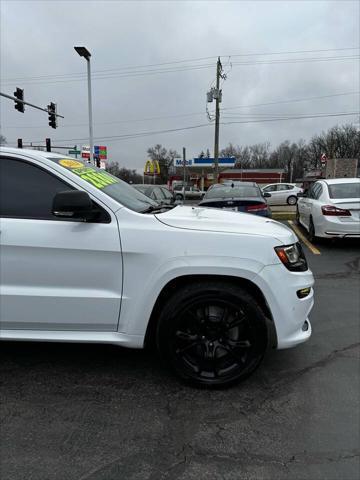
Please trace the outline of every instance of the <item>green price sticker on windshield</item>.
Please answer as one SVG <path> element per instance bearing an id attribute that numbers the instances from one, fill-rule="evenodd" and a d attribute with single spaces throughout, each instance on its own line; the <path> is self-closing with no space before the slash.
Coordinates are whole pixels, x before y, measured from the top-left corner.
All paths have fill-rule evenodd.
<path id="1" fill-rule="evenodd" d="M 77 175 L 84 180 L 91 184 L 97 188 L 102 189 L 109 185 L 117 183 L 120 181 L 105 172 L 100 172 L 88 167 L 83 167 L 79 168 L 72 169 L 72 172 Z"/>
<path id="2" fill-rule="evenodd" d="M 118 179 L 109 174 L 105 171 L 98 170 L 89 166 L 85 166 L 81 161 L 70 159 L 63 159 L 57 160 L 60 165 L 70 170 L 82 179 L 86 181 L 94 186 L 99 189 L 103 189 L 107 186 L 117 183 L 120 183 Z"/>

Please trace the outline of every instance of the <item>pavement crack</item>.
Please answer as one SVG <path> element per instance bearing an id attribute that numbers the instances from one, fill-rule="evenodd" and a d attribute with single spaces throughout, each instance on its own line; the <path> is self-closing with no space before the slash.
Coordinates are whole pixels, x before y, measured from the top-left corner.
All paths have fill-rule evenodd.
<path id="1" fill-rule="evenodd" d="M 360 346 L 360 342 L 358 342 L 347 346 L 340 349 L 336 349 L 329 353 L 326 357 L 315 362 L 307 367 L 303 367 L 305 368 L 299 370 L 295 370 L 295 371 L 291 373 L 294 373 L 301 376 L 316 368 L 321 368 L 325 366 L 330 362 L 332 361 L 339 355 L 350 350 L 352 350 Z"/>

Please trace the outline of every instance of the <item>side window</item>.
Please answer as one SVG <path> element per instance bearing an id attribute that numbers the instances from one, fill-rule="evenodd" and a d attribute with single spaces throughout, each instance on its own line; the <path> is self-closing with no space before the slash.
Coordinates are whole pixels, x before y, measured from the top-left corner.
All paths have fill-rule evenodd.
<path id="1" fill-rule="evenodd" d="M 278 191 L 284 191 L 288 190 L 288 185 L 284 184 L 280 184 L 282 185 L 278 185 L 277 188 Z"/>
<path id="2" fill-rule="evenodd" d="M 172 194 L 165 188 L 161 188 L 161 190 L 163 194 L 166 197 L 164 198 L 170 199 L 172 198 Z"/>
<path id="3" fill-rule="evenodd" d="M 315 191 L 314 192 L 314 199 L 318 199 L 322 193 L 323 189 L 321 184 L 317 184 L 317 187 Z"/>
<path id="4" fill-rule="evenodd" d="M 59 219 L 51 214 L 53 199 L 57 192 L 74 189 L 58 178 L 39 167 L 24 161 L 5 158 L 0 158 L 0 216 L 5 217 L 58 220 Z"/>
<path id="5" fill-rule="evenodd" d="M 313 184 L 309 187 L 308 192 L 308 198 L 313 198 L 314 184 Z"/>
<path id="6" fill-rule="evenodd" d="M 162 188 L 161 187 L 157 187 L 156 189 L 156 193 L 158 197 L 158 199 L 163 201 L 166 198 Z"/>
<path id="7" fill-rule="evenodd" d="M 276 190 L 276 185 L 271 185 L 267 187 L 263 190 L 266 192 L 272 192 Z"/>
<path id="8" fill-rule="evenodd" d="M 310 187 L 309 194 L 309 198 L 313 199 L 317 199 L 316 194 L 318 190 L 319 185 L 317 182 Z"/>
<path id="9" fill-rule="evenodd" d="M 155 187 L 153 190 L 152 194 L 152 198 L 156 200 L 160 200 L 160 202 L 164 198 L 160 189 L 161 188 Z"/>
<path id="10" fill-rule="evenodd" d="M 290 190 L 294 189 L 294 185 L 287 185 L 287 189 Z"/>

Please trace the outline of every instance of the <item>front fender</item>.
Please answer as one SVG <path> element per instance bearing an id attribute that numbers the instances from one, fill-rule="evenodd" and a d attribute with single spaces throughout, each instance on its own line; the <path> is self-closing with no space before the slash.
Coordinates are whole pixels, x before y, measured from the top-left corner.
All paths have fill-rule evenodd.
<path id="1" fill-rule="evenodd" d="M 188 257 L 182 257 L 174 258 L 154 268 L 146 279 L 142 279 L 136 276 L 127 277 L 125 268 L 125 277 L 120 319 L 119 326 L 119 332 L 131 335 L 145 335 L 146 329 L 156 302 L 159 296 L 168 283 L 180 277 L 187 276 L 203 275 L 214 276 L 225 276 L 241 278 L 254 282 L 255 279 L 264 266 L 261 262 L 244 258 L 234 257 L 186 256 Z"/>

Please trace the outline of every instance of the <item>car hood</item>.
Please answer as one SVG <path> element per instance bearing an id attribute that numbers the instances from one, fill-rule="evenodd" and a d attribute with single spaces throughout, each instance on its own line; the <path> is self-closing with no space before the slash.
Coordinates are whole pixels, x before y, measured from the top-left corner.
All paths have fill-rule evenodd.
<path id="1" fill-rule="evenodd" d="M 229 233 L 244 235 L 251 235 L 271 237 L 276 239 L 281 243 L 286 244 L 290 244 L 299 240 L 291 229 L 284 225 L 276 221 L 251 214 L 237 212 L 233 212 L 220 209 L 203 207 L 178 206 L 169 211 L 155 215 L 158 220 L 164 224 L 176 228 L 205 231 Z"/>

